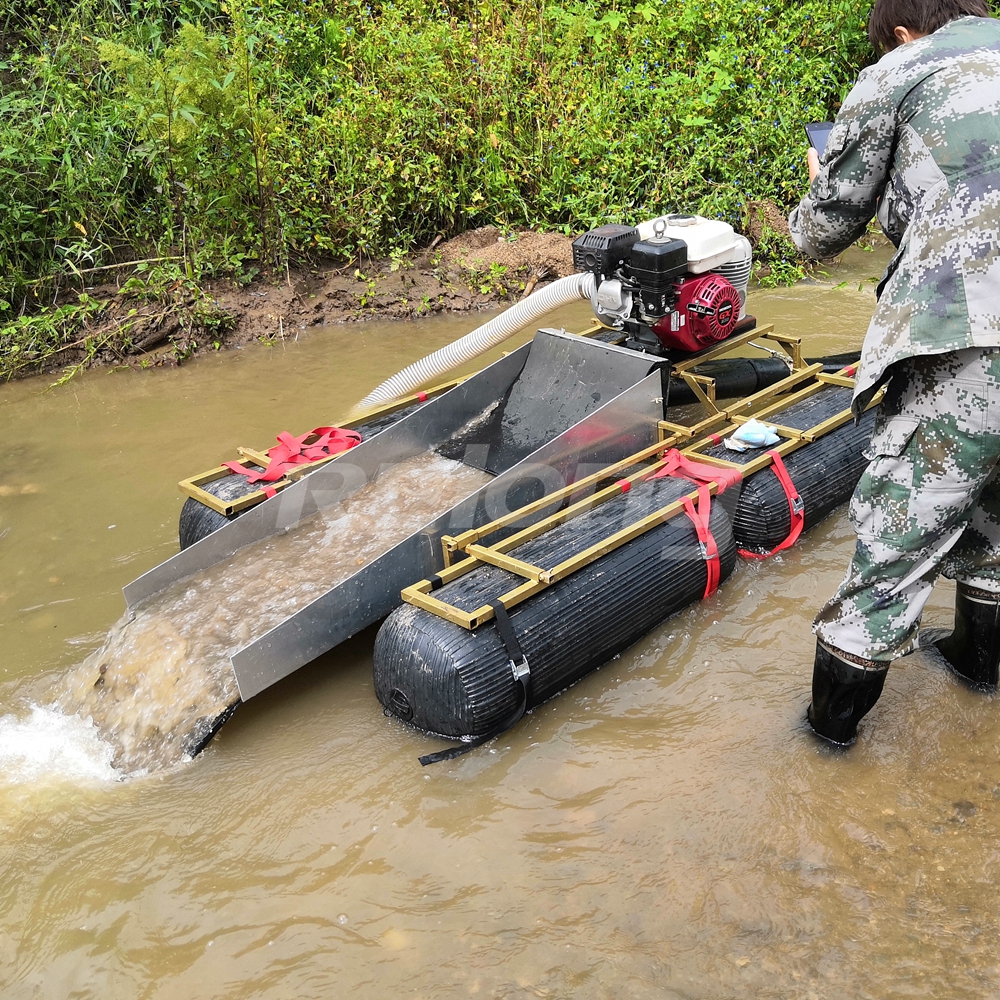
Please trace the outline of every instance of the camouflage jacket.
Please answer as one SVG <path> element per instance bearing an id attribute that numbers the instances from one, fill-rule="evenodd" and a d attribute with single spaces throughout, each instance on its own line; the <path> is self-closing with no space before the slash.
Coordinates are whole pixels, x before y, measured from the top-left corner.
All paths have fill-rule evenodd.
<path id="1" fill-rule="evenodd" d="M 863 71 L 839 113 L 809 192 L 788 219 L 792 238 L 802 251 L 819 259 L 836 255 L 861 236 L 875 211 L 886 234 L 898 248 L 875 292 L 879 300 L 866 336 L 856 382 L 855 409 L 868 402 L 890 364 L 905 358 L 967 348 L 1000 346 L 1000 20 L 962 16 L 925 37 L 895 49 Z"/>

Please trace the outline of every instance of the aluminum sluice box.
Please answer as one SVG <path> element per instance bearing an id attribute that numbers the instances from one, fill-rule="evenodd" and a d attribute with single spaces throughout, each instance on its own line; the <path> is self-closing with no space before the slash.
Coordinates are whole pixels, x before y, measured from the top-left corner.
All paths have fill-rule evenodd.
<path id="1" fill-rule="evenodd" d="M 384 617 L 399 604 L 402 588 L 443 568 L 440 539 L 486 523 L 502 512 L 575 481 L 656 441 L 657 421 L 664 416 L 660 366 L 650 356 L 554 330 L 540 330 L 532 341 L 456 386 L 138 578 L 123 589 L 131 613 L 172 584 L 227 559 L 244 547 L 291 528 L 304 519 L 343 500 L 378 477 L 380 470 L 431 450 L 491 473 L 493 479 L 327 592 L 233 654 L 231 662 L 244 701 Z"/>

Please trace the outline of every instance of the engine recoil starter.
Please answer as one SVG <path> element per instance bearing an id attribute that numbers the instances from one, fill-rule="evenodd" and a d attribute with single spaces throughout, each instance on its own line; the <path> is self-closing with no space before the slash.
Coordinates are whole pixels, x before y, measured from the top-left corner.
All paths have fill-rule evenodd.
<path id="1" fill-rule="evenodd" d="M 674 309 L 655 324 L 653 331 L 666 349 L 690 352 L 702 350 L 728 338 L 738 323 L 741 306 L 739 292 L 725 277 L 713 273 L 703 276 L 686 278 L 675 286 L 677 294 Z"/>

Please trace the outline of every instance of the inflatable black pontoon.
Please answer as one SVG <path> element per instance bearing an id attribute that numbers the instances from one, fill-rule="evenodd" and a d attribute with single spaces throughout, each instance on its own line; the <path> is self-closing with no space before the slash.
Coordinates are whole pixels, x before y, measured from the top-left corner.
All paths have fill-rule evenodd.
<path id="1" fill-rule="evenodd" d="M 797 449 L 768 454 L 768 465 L 742 478 L 717 432 L 708 436 L 705 447 L 685 457 L 671 477 L 638 476 L 627 490 L 512 547 L 502 542 L 492 551 L 479 543 L 492 537 L 491 525 L 473 533 L 476 540 L 464 546 L 471 568 L 452 561 L 453 579 L 446 572 L 404 592 L 406 603 L 391 614 L 377 635 L 374 657 L 375 690 L 386 712 L 428 733 L 465 740 L 463 745 L 421 758 L 425 764 L 455 756 L 505 731 L 530 707 L 554 695 L 632 644 L 665 618 L 712 592 L 731 572 L 737 556 L 764 557 L 785 548 L 849 497 L 867 462 L 861 453 L 870 435 L 874 414 L 869 410 L 858 423 L 848 420 L 851 392 L 848 386 L 826 383 L 813 395 L 767 414 L 782 434 L 782 445 L 798 443 Z M 562 578 L 547 568 L 563 565 L 595 546 L 609 550 Z M 607 542 L 646 520 L 658 523 L 614 548 Z M 522 602 L 512 599 L 527 582 L 544 583 L 546 571 L 555 578 Z M 703 530 L 699 532 L 698 516 L 706 502 L 712 506 Z M 723 488 L 712 503 L 708 483 Z M 656 518 L 673 505 L 675 517 Z M 498 538 L 509 526 L 498 521 Z M 503 566 L 514 557 L 521 565 Z"/>

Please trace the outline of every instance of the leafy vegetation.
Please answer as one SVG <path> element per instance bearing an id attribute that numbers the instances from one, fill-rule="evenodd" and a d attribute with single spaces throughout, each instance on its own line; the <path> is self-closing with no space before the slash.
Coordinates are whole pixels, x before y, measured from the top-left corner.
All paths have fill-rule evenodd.
<path id="1" fill-rule="evenodd" d="M 684 208 L 745 225 L 750 204 L 767 199 L 784 208 L 796 201 L 805 185 L 803 122 L 830 118 L 870 52 L 863 30 L 870 2 L 849 0 L 349 0 L 49 0 L 39 6 L 0 0 L 0 360 L 24 342 L 25 330 L 70 328 L 51 307 L 60 289 L 81 292 L 112 268 L 133 261 L 153 261 L 190 283 L 218 273 L 241 277 L 314 259 L 399 255 L 436 237 L 485 224 L 577 229 Z M 798 268 L 789 241 L 768 229 L 760 246 L 777 276 L 794 276 Z M 53 331 L 46 350 L 65 346 Z"/>

